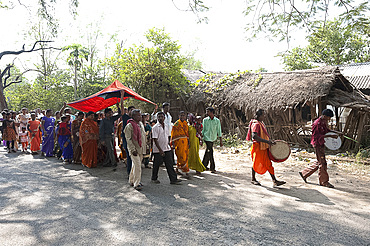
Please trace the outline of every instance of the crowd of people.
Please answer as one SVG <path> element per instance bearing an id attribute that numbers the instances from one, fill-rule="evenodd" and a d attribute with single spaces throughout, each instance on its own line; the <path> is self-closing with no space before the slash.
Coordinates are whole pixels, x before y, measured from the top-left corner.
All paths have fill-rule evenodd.
<path id="1" fill-rule="evenodd" d="M 130 185 L 137 190 L 142 190 L 141 176 L 142 164 L 149 169 L 149 161 L 153 162 L 151 182 L 158 184 L 158 172 L 161 165 L 165 166 L 171 184 L 179 184 L 181 180 L 178 175 L 190 179 L 189 170 L 195 170 L 197 175 L 207 170 L 216 173 L 216 167 L 213 152 L 213 146 L 217 138 L 222 144 L 222 134 L 220 121 L 215 115 L 215 109 L 211 107 L 206 109 L 206 117 L 180 111 L 177 119 L 173 124 L 169 103 L 162 103 L 162 111 L 158 111 L 158 105 L 152 114 L 144 113 L 132 106 L 123 108 L 123 93 L 121 99 L 121 105 L 117 104 L 117 111 L 114 115 L 112 108 L 107 108 L 102 112 L 79 112 L 73 115 L 71 109 L 64 104 L 61 110 L 54 113 L 49 109 L 43 111 L 39 109 L 29 112 L 27 108 L 23 108 L 20 113 L 4 110 L 0 122 L 3 144 L 9 153 L 17 152 L 20 147 L 22 152 L 28 153 L 28 147 L 32 154 L 50 157 L 56 157 L 67 163 L 81 164 L 88 168 L 94 168 L 99 165 L 105 167 L 115 167 L 121 158 L 125 161 Z M 279 186 L 286 183 L 276 179 L 273 166 L 268 154 L 268 148 L 275 143 L 270 137 L 263 122 L 265 116 L 265 112 L 261 109 L 256 112 L 256 116 L 250 121 L 247 139 L 253 141 L 251 155 L 253 164 L 252 171 L 252 184 L 261 185 L 256 178 L 256 174 L 270 173 L 274 185 Z M 332 110 L 326 109 L 318 119 L 314 121 L 312 131 L 312 141 L 317 157 L 317 162 L 299 173 L 304 181 L 317 170 L 319 170 L 319 183 L 324 186 L 332 188 L 327 171 L 324 149 L 324 140 L 327 132 L 332 131 L 327 126 L 328 121 L 333 115 Z M 206 148 L 202 162 L 199 155 L 199 147 L 204 141 Z M 117 144 L 122 152 L 118 156 L 116 150 Z"/>
<path id="2" fill-rule="evenodd" d="M 37 109 L 29 112 L 26 107 L 19 112 L 5 110 L 2 112 L 1 129 L 3 144 L 9 153 L 20 151 L 34 155 L 40 154 L 46 157 L 55 157 L 62 160 L 67 164 L 81 164 L 86 167 L 93 168 L 98 166 L 109 167 L 117 166 L 120 159 L 126 163 L 126 169 L 131 186 L 138 190 L 142 189 L 141 176 L 142 163 L 146 168 L 151 168 L 148 162 L 153 161 L 152 176 L 152 183 L 160 183 L 158 176 L 159 168 L 162 164 L 166 167 L 169 179 L 171 184 L 179 184 L 178 174 L 190 180 L 189 170 L 195 170 L 197 174 L 208 170 L 214 173 L 216 169 L 213 154 L 213 143 L 218 137 L 222 147 L 221 126 L 219 119 L 214 115 L 215 110 L 211 107 L 206 110 L 207 117 L 197 116 L 180 111 L 177 119 L 173 124 L 169 103 L 163 103 L 162 110 L 158 112 L 158 105 L 152 114 L 144 113 L 132 106 L 124 109 L 122 100 L 120 105 L 116 103 L 117 111 L 114 115 L 112 108 L 107 108 L 103 112 L 79 112 L 73 115 L 72 110 L 64 105 L 61 110 L 54 113 L 49 109 L 45 110 Z M 199 147 L 204 141 L 207 148 L 202 162 L 199 155 Z M 120 148 L 121 152 L 117 156 L 116 145 Z"/>

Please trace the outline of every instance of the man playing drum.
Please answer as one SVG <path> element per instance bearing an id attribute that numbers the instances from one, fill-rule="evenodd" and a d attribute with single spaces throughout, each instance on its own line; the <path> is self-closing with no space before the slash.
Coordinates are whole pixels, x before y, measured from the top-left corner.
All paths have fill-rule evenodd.
<path id="1" fill-rule="evenodd" d="M 273 182 L 275 186 L 279 186 L 285 184 L 286 182 L 277 180 L 274 174 L 274 169 L 271 161 L 268 154 L 268 150 L 269 146 L 276 143 L 272 140 L 271 141 L 266 127 L 263 121 L 265 117 L 265 113 L 263 109 L 259 109 L 256 113 L 255 118 L 250 121 L 247 137 L 247 141 L 253 140 L 253 144 L 251 150 L 251 155 L 253 163 L 252 172 L 252 179 L 251 183 L 255 185 L 262 185 L 256 180 L 255 173 L 264 174 L 267 170 L 270 174 Z"/>
<path id="2" fill-rule="evenodd" d="M 299 173 L 303 180 L 307 183 L 306 179 L 310 176 L 316 171 L 318 170 L 319 182 L 320 185 L 325 187 L 334 188 L 334 186 L 329 183 L 329 176 L 327 172 L 327 165 L 325 157 L 325 148 L 324 144 L 327 137 L 338 138 L 338 135 L 325 136 L 325 134 L 329 132 L 333 132 L 339 134 L 343 134 L 343 133 L 328 129 L 328 122 L 330 118 L 334 116 L 333 111 L 329 109 L 325 109 L 320 117 L 313 122 L 312 127 L 312 131 L 311 144 L 315 149 L 317 161 L 313 164 L 300 172 Z"/>

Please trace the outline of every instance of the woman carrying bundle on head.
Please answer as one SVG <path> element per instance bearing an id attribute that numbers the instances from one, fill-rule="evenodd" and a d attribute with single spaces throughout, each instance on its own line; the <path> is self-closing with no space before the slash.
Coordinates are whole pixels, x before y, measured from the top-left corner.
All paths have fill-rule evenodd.
<path id="1" fill-rule="evenodd" d="M 256 113 L 255 118 L 251 120 L 246 140 L 249 141 L 253 140 L 253 144 L 251 150 L 251 155 L 253 163 L 252 172 L 252 179 L 251 183 L 255 185 L 262 185 L 255 179 L 256 172 L 259 174 L 264 174 L 267 170 L 270 174 L 273 182 L 275 186 L 279 186 L 285 184 L 286 182 L 277 180 L 274 173 L 274 169 L 271 161 L 268 154 L 268 150 L 269 146 L 276 144 L 273 140 L 271 140 L 266 127 L 263 121 L 265 118 L 265 113 L 263 109 L 259 109 Z"/>

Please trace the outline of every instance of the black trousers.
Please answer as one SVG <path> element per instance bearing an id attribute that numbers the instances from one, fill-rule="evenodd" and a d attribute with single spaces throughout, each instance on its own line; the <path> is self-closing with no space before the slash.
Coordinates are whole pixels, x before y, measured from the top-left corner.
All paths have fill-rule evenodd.
<path id="1" fill-rule="evenodd" d="M 173 167 L 173 161 L 171 153 L 173 151 L 168 151 L 164 152 L 165 156 L 161 156 L 160 153 L 154 153 L 154 157 L 152 173 L 152 180 L 157 180 L 158 178 L 158 173 L 160 165 L 164 162 L 167 170 L 167 173 L 171 182 L 173 182 L 177 180 L 177 175 Z"/>
<path id="2" fill-rule="evenodd" d="M 10 145 L 11 145 L 11 149 L 14 149 L 14 140 L 10 140 L 12 141 L 6 141 L 7 147 L 7 149 L 10 149 Z"/>
<path id="3" fill-rule="evenodd" d="M 215 165 L 213 153 L 213 142 L 207 141 L 205 141 L 206 145 L 206 149 L 202 164 L 203 162 L 204 167 L 208 168 L 208 164 L 210 161 L 210 170 L 213 171 L 215 170 Z"/>

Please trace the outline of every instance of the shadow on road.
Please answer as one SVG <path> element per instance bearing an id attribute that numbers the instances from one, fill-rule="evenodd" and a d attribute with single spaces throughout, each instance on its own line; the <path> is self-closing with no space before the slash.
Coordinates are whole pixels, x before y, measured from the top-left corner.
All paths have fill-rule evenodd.
<path id="1" fill-rule="evenodd" d="M 324 195 L 319 191 L 314 189 L 309 189 L 294 187 L 286 188 L 284 187 L 274 188 L 263 186 L 265 188 L 270 191 L 288 196 L 297 198 L 296 201 L 302 202 L 313 203 L 317 203 L 327 205 L 336 205 L 332 202 L 331 202 L 329 198 Z"/>

